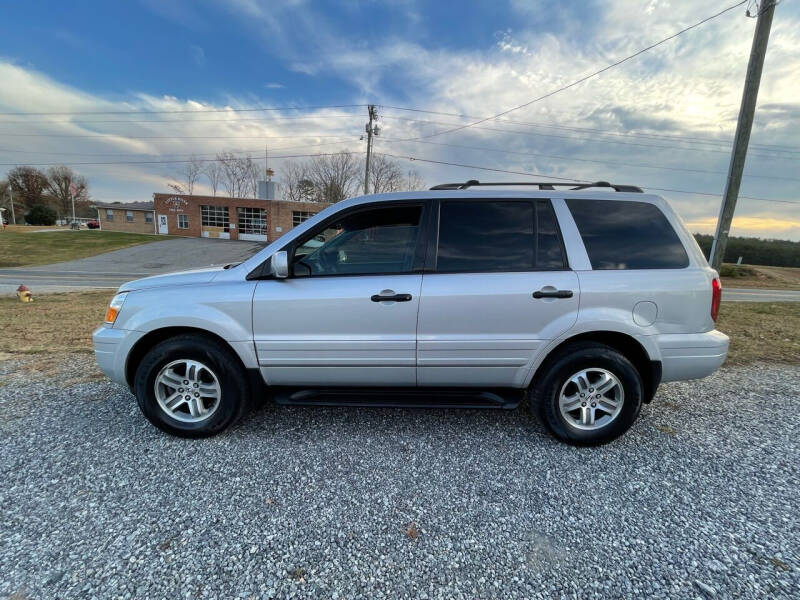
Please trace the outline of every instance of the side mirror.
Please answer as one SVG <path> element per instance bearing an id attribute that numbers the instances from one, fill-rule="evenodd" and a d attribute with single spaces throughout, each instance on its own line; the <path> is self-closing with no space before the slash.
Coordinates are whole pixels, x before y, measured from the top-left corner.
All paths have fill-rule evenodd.
<path id="1" fill-rule="evenodd" d="M 280 279 L 286 278 L 289 276 L 288 255 L 287 251 L 278 251 L 270 257 L 270 274 L 274 277 Z"/>

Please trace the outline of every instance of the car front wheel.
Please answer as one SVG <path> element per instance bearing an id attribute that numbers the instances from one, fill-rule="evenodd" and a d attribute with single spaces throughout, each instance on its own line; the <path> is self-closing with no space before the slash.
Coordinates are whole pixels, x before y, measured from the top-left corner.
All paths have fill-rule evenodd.
<path id="1" fill-rule="evenodd" d="M 162 430 L 177 436 L 196 438 L 214 435 L 235 423 L 245 413 L 248 403 L 248 390 L 245 372 L 235 354 L 226 346 L 216 340 L 202 336 L 189 334 L 174 337 L 161 342 L 148 351 L 138 366 L 134 382 L 134 389 L 141 411 L 151 423 Z"/>
<path id="2" fill-rule="evenodd" d="M 641 378 L 637 370 L 626 357 L 611 347 L 591 342 L 579 342 L 564 348 L 543 366 L 543 374 L 533 386 L 531 398 L 532 405 L 541 420 L 557 438 L 574 445 L 599 445 L 615 439 L 627 431 L 635 421 L 641 409 L 643 390 Z"/>

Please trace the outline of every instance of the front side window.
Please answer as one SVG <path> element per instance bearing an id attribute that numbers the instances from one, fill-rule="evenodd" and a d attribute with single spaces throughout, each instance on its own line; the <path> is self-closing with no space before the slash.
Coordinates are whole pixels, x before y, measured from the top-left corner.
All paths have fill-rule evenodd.
<path id="1" fill-rule="evenodd" d="M 145 215 L 145 223 L 152 223 L 153 221 L 153 213 L 149 212 L 146 212 Z"/>
<path id="2" fill-rule="evenodd" d="M 106 220 L 109 221 L 113 221 L 114 219 L 114 213 L 113 209 L 106 209 Z"/>
<path id="3" fill-rule="evenodd" d="M 188 215 L 183 214 L 179 214 L 177 217 L 178 228 L 183 229 L 188 229 L 189 225 L 189 220 Z"/>
<path id="4" fill-rule="evenodd" d="M 440 272 L 506 272 L 565 269 L 566 265 L 556 218 L 549 200 L 475 200 L 459 201 L 454 200 L 441 202 L 436 270 Z"/>
<path id="5" fill-rule="evenodd" d="M 202 226 L 219 228 L 226 232 L 229 232 L 229 215 L 227 206 L 219 206 L 201 205 L 201 222 Z"/>
<path id="6" fill-rule="evenodd" d="M 566 202 L 578 228 L 593 269 L 598 270 L 621 269 L 666 269 L 685 268 L 690 263 L 687 254 L 675 230 L 658 207 L 650 203 L 631 201 L 568 199 Z"/>
<path id="7" fill-rule="evenodd" d="M 129 222 L 133 222 L 134 220 L 134 215 L 133 211 L 126 211 L 126 221 Z"/>
<path id="8" fill-rule="evenodd" d="M 292 261 L 294 275 L 299 277 L 306 276 L 405 273 L 413 270 L 419 235 L 422 208 L 418 206 L 403 206 L 372 209 L 353 213 L 310 233 L 295 250 Z"/>

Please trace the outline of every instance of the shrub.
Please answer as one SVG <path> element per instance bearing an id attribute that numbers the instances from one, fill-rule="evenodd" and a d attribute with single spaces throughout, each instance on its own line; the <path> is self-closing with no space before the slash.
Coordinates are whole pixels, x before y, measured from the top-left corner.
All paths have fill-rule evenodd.
<path id="1" fill-rule="evenodd" d="M 33 205 L 25 215 L 25 221 L 31 225 L 54 225 L 56 221 L 57 215 L 53 209 L 43 205 Z"/>

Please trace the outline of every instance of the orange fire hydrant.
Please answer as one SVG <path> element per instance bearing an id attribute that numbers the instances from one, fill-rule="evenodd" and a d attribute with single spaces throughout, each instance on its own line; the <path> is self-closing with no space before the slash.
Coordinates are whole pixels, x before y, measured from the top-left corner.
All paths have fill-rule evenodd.
<path id="1" fill-rule="evenodd" d="M 18 298 L 22 302 L 33 302 L 33 298 L 32 293 L 23 283 L 16 290 Z"/>

